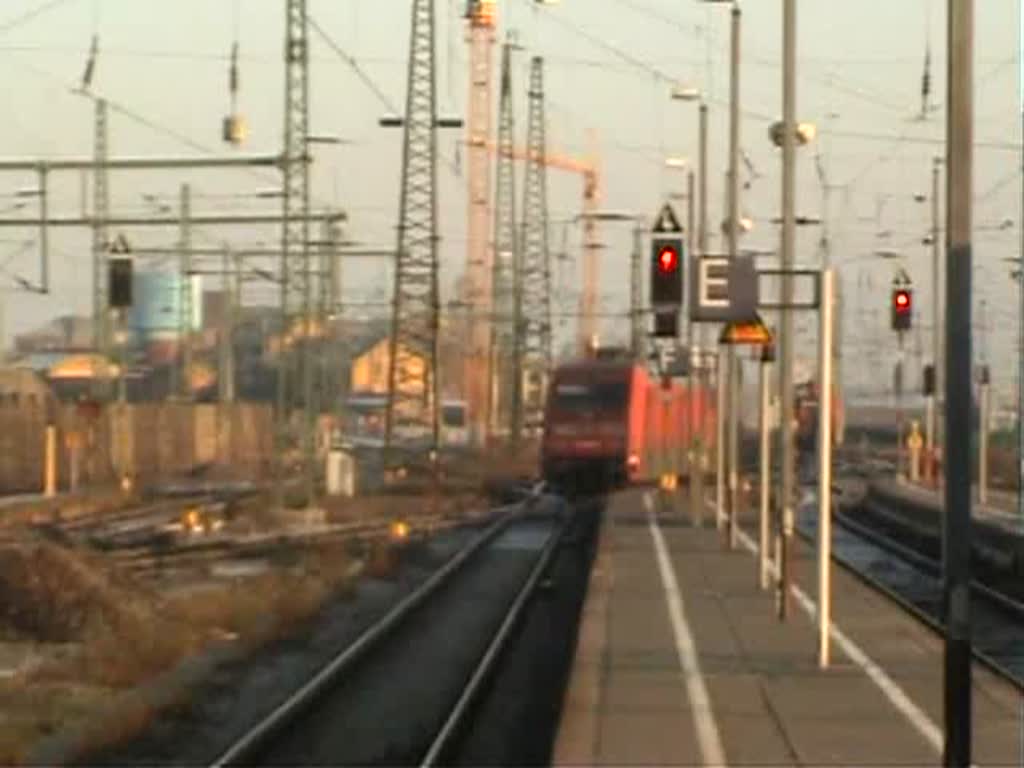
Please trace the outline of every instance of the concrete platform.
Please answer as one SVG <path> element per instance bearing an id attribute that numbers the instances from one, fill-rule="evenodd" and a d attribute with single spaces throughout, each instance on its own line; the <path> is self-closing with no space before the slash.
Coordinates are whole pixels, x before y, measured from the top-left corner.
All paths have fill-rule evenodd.
<path id="1" fill-rule="evenodd" d="M 1016 535 L 1021 535 L 1024 530 L 1024 524 L 1021 520 L 1017 510 L 1017 498 L 1015 494 L 989 489 L 986 504 L 978 503 L 978 489 L 975 484 L 972 493 L 972 514 L 975 519 L 999 526 Z M 899 478 L 888 480 L 877 480 L 873 483 L 887 493 L 900 495 L 913 501 L 934 505 L 942 505 L 941 490 Z"/>
<path id="2" fill-rule="evenodd" d="M 836 566 L 834 574 L 832 667 L 818 669 L 813 611 L 814 553 L 797 541 L 793 613 L 785 624 L 776 620 L 773 596 L 758 589 L 754 543 L 745 533 L 736 551 L 723 550 L 721 535 L 712 527 L 693 528 L 687 515 L 657 516 L 649 493 L 631 489 L 611 498 L 583 616 L 571 684 L 567 692 L 553 759 L 555 765 L 936 765 L 942 761 L 942 644 L 940 638 Z M 1017 690 L 977 666 L 974 679 L 975 762 L 979 765 L 1021 765 L 1024 736 L 1024 702 Z"/>

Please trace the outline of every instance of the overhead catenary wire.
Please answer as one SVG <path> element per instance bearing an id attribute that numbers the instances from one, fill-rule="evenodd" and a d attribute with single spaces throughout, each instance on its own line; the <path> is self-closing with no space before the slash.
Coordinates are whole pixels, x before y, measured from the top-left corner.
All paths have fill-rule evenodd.
<path id="1" fill-rule="evenodd" d="M 344 61 L 359 79 L 391 114 L 399 115 L 400 111 L 396 104 L 388 97 L 380 87 L 359 65 L 355 58 L 345 51 L 329 33 L 310 15 L 307 20 L 310 26 L 320 37 L 326 45 Z M 438 150 L 438 156 L 456 177 L 461 177 L 460 165 L 456 159 L 452 159 L 442 152 Z"/>
<path id="2" fill-rule="evenodd" d="M 62 90 L 77 96 L 81 96 L 93 101 L 104 98 L 110 110 L 123 116 L 140 125 L 174 140 L 202 154 L 212 156 L 220 154 L 217 150 L 171 128 L 159 121 L 149 118 L 117 101 L 97 93 L 84 93 L 76 87 L 68 86 L 63 77 L 24 61 L 19 61 L 20 65 L 37 76 L 50 81 Z M 280 180 L 276 177 L 256 169 L 242 168 L 238 171 L 272 184 Z M 322 199 L 315 198 L 311 201 L 317 206 L 330 207 Z"/>
<path id="3" fill-rule="evenodd" d="M 4 34 L 28 23 L 59 6 L 69 3 L 71 0 L 51 0 L 37 7 L 17 15 L 7 20 L 0 23 L 0 34 Z"/>

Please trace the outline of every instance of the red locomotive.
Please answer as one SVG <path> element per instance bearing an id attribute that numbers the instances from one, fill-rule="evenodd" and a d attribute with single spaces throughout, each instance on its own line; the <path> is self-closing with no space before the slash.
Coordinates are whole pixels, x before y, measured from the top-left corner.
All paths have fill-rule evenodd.
<path id="1" fill-rule="evenodd" d="M 631 360 L 595 358 L 563 364 L 553 371 L 548 389 L 541 456 L 543 477 L 548 481 L 557 484 L 564 481 L 606 484 L 640 483 L 656 480 L 660 475 L 683 471 L 691 435 L 690 426 L 695 414 L 703 444 L 712 447 L 715 435 L 714 395 L 698 388 L 693 392 L 677 381 L 652 378 L 645 367 Z"/>

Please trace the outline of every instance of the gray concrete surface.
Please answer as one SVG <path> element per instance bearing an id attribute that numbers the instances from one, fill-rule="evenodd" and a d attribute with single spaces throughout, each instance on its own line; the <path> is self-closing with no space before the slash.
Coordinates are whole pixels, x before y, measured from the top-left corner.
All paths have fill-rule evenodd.
<path id="1" fill-rule="evenodd" d="M 834 646 L 832 668 L 820 671 L 817 664 L 815 629 L 811 618 L 797 606 L 787 623 L 776 620 L 773 596 L 758 589 L 755 558 L 746 550 L 724 551 L 718 531 L 692 528 L 685 509 L 660 523 L 728 765 L 937 765 L 942 758 L 934 743 L 923 735 L 856 663 Z M 572 683 L 566 697 L 554 761 L 557 765 L 699 765 L 705 763 L 695 729 L 694 710 L 687 691 L 641 491 L 631 490 L 615 495 L 610 505 L 580 631 Z M 942 723 L 942 639 L 838 567 L 834 569 L 833 620 L 941 732 Z M 976 665 L 974 693 L 975 756 L 977 765 L 1021 765 L 1022 701 L 1016 690 Z M 797 585 L 814 598 L 814 553 L 797 543 L 795 569 Z M 753 537 L 753 520 L 743 524 Z"/>

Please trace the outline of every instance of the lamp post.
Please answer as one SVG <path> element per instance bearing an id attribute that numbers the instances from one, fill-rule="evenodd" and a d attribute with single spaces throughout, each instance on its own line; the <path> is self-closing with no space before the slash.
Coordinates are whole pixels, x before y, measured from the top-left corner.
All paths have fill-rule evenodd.
<path id="1" fill-rule="evenodd" d="M 793 303 L 793 280 L 789 274 L 794 266 L 796 225 L 795 204 L 796 193 L 795 150 L 799 142 L 808 143 L 815 133 L 801 128 L 796 119 L 796 0 L 783 0 L 783 46 L 782 121 L 772 128 L 771 137 L 774 144 L 782 149 L 782 229 L 781 238 L 782 294 L 781 327 L 779 337 L 781 471 L 780 494 L 782 532 L 781 565 L 777 596 L 778 615 L 783 621 L 788 617 L 790 597 L 790 555 L 794 518 L 794 486 L 795 454 L 793 415 L 794 393 L 793 371 L 794 339 L 793 314 L 789 308 Z"/>
<path id="2" fill-rule="evenodd" d="M 734 260 L 738 255 L 739 223 L 739 186 L 738 171 L 740 156 L 739 136 L 741 43 L 741 9 L 737 0 L 701 0 L 706 3 L 722 4 L 727 2 L 730 6 L 730 96 L 728 170 L 728 208 L 726 232 L 729 258 Z M 730 514 L 728 520 L 735 521 L 739 498 L 738 459 L 738 434 L 739 378 L 737 374 L 738 362 L 734 349 L 729 348 L 724 369 L 727 373 L 728 449 L 728 489 Z M 728 543 L 729 547 L 734 547 L 737 533 L 734 525 L 730 524 Z M 701 194 L 702 202 L 706 200 L 706 173 L 702 172 Z M 702 205 L 702 225 L 706 222 L 706 207 Z M 705 149 L 706 137 L 702 135 L 702 155 Z M 701 117 L 703 129 L 706 112 L 702 109 Z M 706 237 L 706 226 L 701 227 Z"/>
<path id="3" fill-rule="evenodd" d="M 685 86 L 676 86 L 670 95 L 673 100 L 698 103 L 698 165 L 695 190 L 693 170 L 688 173 L 687 196 L 688 222 L 687 247 L 690 259 L 697 258 L 698 253 L 702 256 L 707 252 L 707 126 L 708 108 L 699 89 Z M 691 515 L 695 520 L 702 520 L 703 488 L 703 474 L 706 464 L 703 438 L 704 428 L 696 398 L 690 397 L 693 404 L 690 416 L 689 476 Z M 694 334 L 694 322 L 687 321 L 687 337 L 690 356 L 690 390 L 692 394 L 702 383 L 703 377 L 702 353 L 706 346 L 705 328 L 702 324 Z"/>

